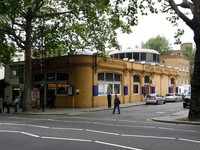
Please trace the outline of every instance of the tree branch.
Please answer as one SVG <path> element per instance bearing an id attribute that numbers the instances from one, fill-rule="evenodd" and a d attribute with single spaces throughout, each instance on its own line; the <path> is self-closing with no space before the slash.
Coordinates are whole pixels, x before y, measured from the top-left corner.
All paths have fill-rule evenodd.
<path id="1" fill-rule="evenodd" d="M 190 24 L 191 20 L 178 9 L 178 5 L 173 1 L 175 0 L 167 0 L 169 4 L 171 7 L 175 12 L 183 21 L 187 23 L 188 26 L 190 26 Z M 182 0 L 184 1 L 186 0 Z"/>
<path id="2" fill-rule="evenodd" d="M 182 3 L 177 5 L 177 6 L 181 6 L 179 7 L 190 9 L 193 14 L 194 14 L 194 7 L 193 3 L 192 3 L 187 0 L 183 0 Z"/>
<path id="3" fill-rule="evenodd" d="M 9 30 L 1 29 L 3 31 L 8 34 L 8 35 L 12 40 L 13 38 L 13 42 L 14 40 L 20 48 L 25 49 L 25 46 L 23 45 L 24 43 L 24 41 L 18 36 L 14 33 Z M 23 44 L 21 44 L 22 42 Z"/>

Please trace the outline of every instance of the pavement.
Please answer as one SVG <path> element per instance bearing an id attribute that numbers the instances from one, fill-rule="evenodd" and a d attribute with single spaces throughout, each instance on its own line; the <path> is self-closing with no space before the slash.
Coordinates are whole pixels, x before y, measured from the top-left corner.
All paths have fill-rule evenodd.
<path id="1" fill-rule="evenodd" d="M 45 109 L 45 111 L 44 112 L 40 111 L 34 111 L 26 112 L 22 112 L 21 109 L 18 109 L 18 112 L 14 112 L 11 108 L 11 114 L 18 114 L 35 115 L 75 115 L 84 114 L 92 112 L 108 110 L 112 110 L 114 108 L 109 108 L 106 106 L 100 106 L 102 107 L 86 108 L 61 108 Z M 185 109 L 185 110 L 169 115 L 163 116 L 162 117 L 150 118 L 154 121 L 169 123 L 183 124 L 187 124 L 200 125 L 200 120 L 198 121 L 189 121 L 188 118 L 188 113 L 189 109 Z M 121 103 L 120 108 L 124 109 L 122 108 L 132 107 L 146 104 L 143 102 L 137 102 L 135 103 L 122 104 Z"/>

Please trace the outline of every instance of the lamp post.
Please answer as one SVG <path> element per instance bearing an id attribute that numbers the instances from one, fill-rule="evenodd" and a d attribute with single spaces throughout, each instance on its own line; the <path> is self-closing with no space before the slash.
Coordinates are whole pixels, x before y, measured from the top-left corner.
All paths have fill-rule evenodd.
<path id="1" fill-rule="evenodd" d="M 151 89 L 152 87 L 151 88 L 152 84 L 152 73 L 153 69 L 151 65 L 150 67 L 150 71 L 149 84 L 149 93 L 152 93 Z"/>

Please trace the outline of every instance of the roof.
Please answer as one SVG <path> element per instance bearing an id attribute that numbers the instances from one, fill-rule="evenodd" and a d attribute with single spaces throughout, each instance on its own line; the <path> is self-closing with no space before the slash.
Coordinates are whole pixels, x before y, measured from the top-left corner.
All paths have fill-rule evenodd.
<path id="1" fill-rule="evenodd" d="M 108 55 L 110 55 L 122 53 L 132 53 L 130 52 L 135 53 L 142 53 L 142 52 L 146 53 L 150 53 L 159 54 L 159 52 L 155 50 L 151 49 L 128 49 L 124 50 L 120 50 L 122 51 L 116 50 L 115 50 L 109 53 Z"/>

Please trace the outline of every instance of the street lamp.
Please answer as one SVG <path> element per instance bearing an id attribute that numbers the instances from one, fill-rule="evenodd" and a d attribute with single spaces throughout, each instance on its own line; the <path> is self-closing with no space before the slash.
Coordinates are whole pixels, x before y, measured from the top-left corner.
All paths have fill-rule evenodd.
<path id="1" fill-rule="evenodd" d="M 150 70 L 149 83 L 149 93 L 152 93 L 151 89 L 152 87 L 152 74 L 153 70 L 152 66 L 150 66 Z"/>

